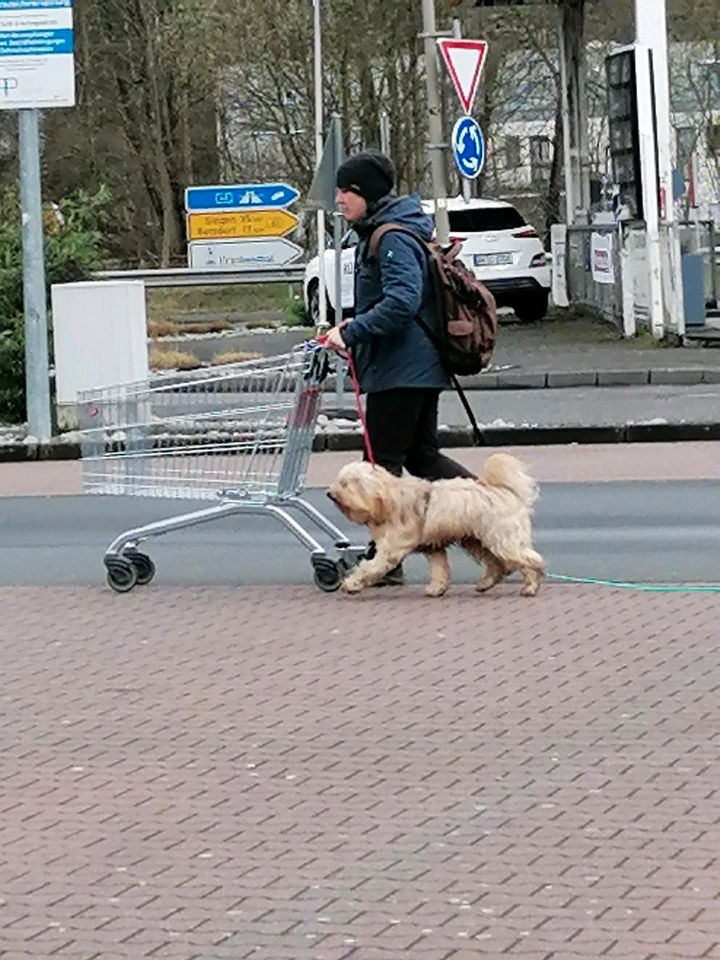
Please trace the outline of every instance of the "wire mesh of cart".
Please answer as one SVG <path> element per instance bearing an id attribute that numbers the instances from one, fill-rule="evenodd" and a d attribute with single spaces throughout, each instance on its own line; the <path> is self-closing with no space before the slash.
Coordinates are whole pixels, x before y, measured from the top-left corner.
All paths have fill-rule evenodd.
<path id="1" fill-rule="evenodd" d="M 262 511 L 280 520 L 310 552 L 315 584 L 325 591 L 336 590 L 348 569 L 357 561 L 359 548 L 351 545 L 345 534 L 302 496 L 325 381 L 330 368 L 329 355 L 319 344 L 308 343 L 290 353 L 180 374 L 162 374 L 143 381 L 83 392 L 79 398 L 82 421 L 83 486 L 86 494 L 210 501 L 214 504 L 120 533 L 103 557 L 109 585 L 121 594 L 151 581 L 156 571 L 152 559 L 138 549 L 142 542 L 164 534 L 236 514 Z M 333 542 L 332 556 L 308 528 L 308 524 Z"/>

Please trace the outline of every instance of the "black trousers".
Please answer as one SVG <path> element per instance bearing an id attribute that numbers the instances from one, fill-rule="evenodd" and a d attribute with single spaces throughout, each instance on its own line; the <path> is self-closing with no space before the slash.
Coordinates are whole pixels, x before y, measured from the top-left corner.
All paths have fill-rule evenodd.
<path id="1" fill-rule="evenodd" d="M 434 389 L 409 388 L 397 389 L 368 394 L 366 405 L 366 415 L 369 438 L 377 463 L 396 476 L 400 476 L 404 467 L 412 475 L 430 480 L 475 476 L 469 470 L 450 458 L 440 454 L 437 429 L 439 391 Z"/>

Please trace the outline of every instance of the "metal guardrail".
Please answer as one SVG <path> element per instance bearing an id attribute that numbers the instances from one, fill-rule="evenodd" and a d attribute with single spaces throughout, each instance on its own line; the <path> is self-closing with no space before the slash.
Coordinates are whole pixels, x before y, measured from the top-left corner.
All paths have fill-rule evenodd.
<path id="1" fill-rule="evenodd" d="M 144 282 L 146 287 L 162 287 L 203 286 L 229 284 L 280 283 L 302 283 L 305 270 L 305 264 L 297 264 L 286 267 L 279 268 L 244 270 L 230 269 L 166 268 L 97 271 L 93 276 L 100 280 L 138 280 Z"/>

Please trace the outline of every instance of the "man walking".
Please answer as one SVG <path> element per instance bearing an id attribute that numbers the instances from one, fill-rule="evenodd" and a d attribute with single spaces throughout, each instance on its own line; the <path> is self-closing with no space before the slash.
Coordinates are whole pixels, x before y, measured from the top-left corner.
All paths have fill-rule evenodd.
<path id="1" fill-rule="evenodd" d="M 337 169 L 337 204 L 360 238 L 355 261 L 355 317 L 330 332 L 328 345 L 336 350 L 352 349 L 362 391 L 367 395 L 366 415 L 369 438 L 377 463 L 397 476 L 405 469 L 413 475 L 431 480 L 474 476 L 470 471 L 440 452 L 437 432 L 438 404 L 440 392 L 450 384 L 437 349 L 416 318 L 440 334 L 434 291 L 422 241 L 429 241 L 433 232 L 433 220 L 423 212 L 419 195 L 395 196 L 395 171 L 392 161 L 380 152 L 367 150 L 350 157 Z M 389 222 L 400 224 L 417 234 L 419 240 L 398 231 L 388 232 L 381 238 L 376 259 L 368 257 L 370 237 L 376 228 Z M 401 570 L 397 576 L 389 575 L 389 582 L 401 582 Z"/>

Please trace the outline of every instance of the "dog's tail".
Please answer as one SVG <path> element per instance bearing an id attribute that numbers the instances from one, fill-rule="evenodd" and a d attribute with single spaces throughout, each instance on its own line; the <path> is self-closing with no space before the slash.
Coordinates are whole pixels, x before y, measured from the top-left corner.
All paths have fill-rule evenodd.
<path id="1" fill-rule="evenodd" d="M 516 458 L 507 454 L 492 454 L 485 462 L 482 473 L 479 478 L 481 482 L 493 486 L 510 489 L 528 508 L 533 505 L 538 496 L 538 485 L 528 472 L 524 464 Z"/>

